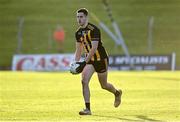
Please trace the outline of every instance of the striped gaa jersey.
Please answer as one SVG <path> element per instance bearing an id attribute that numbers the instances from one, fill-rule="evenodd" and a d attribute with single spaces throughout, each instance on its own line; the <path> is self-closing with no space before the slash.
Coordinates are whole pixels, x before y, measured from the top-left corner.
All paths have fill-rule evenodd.
<path id="1" fill-rule="evenodd" d="M 90 51 L 92 47 L 92 41 L 97 41 L 99 42 L 98 45 L 97 49 L 95 53 L 91 59 L 90 61 L 98 61 L 102 60 L 106 58 L 108 58 L 107 52 L 106 51 L 102 44 L 101 38 L 101 34 L 99 29 L 94 25 L 90 23 L 88 23 L 88 25 L 84 28 L 80 28 L 76 31 L 75 35 L 76 39 L 76 41 L 82 43 L 84 48 L 85 55 L 87 58 L 87 56 Z"/>

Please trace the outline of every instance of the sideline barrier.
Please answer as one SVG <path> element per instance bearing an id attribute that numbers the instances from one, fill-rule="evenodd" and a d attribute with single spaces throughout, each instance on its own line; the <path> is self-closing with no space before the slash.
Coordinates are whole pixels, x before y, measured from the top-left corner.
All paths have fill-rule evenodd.
<path id="1" fill-rule="evenodd" d="M 170 54 L 172 55 L 131 55 L 130 58 L 124 55 L 110 55 L 109 58 L 109 70 L 170 70 L 174 71 L 176 66 L 176 57 L 175 53 Z M 35 54 L 33 55 L 15 55 L 13 56 L 12 69 L 14 71 L 65 71 L 69 70 L 69 66 L 72 61 L 73 63 L 74 58 L 74 54 L 42 54 L 44 55 L 39 54 Z M 133 66 L 131 65 L 129 64 L 133 64 Z"/>

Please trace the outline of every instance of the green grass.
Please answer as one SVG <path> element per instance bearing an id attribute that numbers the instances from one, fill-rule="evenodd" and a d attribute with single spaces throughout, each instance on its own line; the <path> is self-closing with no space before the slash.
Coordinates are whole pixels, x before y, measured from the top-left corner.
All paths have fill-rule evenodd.
<path id="1" fill-rule="evenodd" d="M 66 53 L 73 52 L 75 47 L 74 42 L 75 42 L 74 33 L 77 27 L 75 15 L 75 11 L 80 7 L 85 7 L 89 9 L 89 11 L 94 13 L 104 22 L 112 29 L 110 20 L 109 20 L 101 2 L 101 0 L 33 0 L 1 0 L 0 3 L 0 59 L 0 66 L 10 66 L 12 61 L 12 57 L 16 52 L 17 42 L 17 38 L 18 18 L 23 16 L 25 20 L 23 30 L 23 45 L 22 52 L 23 54 L 50 53 L 57 53 L 56 44 L 53 40 L 53 48 L 50 50 L 48 50 L 48 39 L 49 31 L 53 32 L 52 31 L 56 28 L 57 24 L 61 24 L 64 28 L 66 32 L 65 49 L 64 47 Z M 179 67 L 180 65 L 180 22 L 180 18 L 179 14 L 180 8 L 180 0 L 109 0 L 109 3 L 112 9 L 114 18 L 115 18 L 120 26 L 125 40 L 131 54 L 170 54 L 175 51 L 177 55 L 177 63 Z M 154 22 L 153 45 L 153 51 L 148 53 L 147 46 L 147 28 L 148 20 L 150 16 L 154 16 L 155 24 Z M 102 30 L 102 34 L 104 45 L 109 53 L 110 54 L 123 54 L 122 49 L 119 47 L 118 49 L 114 48 L 114 44 L 112 40 Z M 90 21 L 97 24 L 90 16 Z"/>
<path id="2" fill-rule="evenodd" d="M 79 116 L 78 113 L 84 106 L 83 99 L 81 92 L 81 84 L 79 75 L 72 75 L 66 72 L 55 73 L 25 72 L 0 72 L 0 121 L 6 121 L 4 120 L 13 121 L 25 121 L 29 120 L 34 121 L 103 121 L 174 121 L 180 121 L 180 72 L 110 72 L 108 80 L 117 87 L 123 89 L 122 103 L 119 108 L 114 108 L 113 105 L 114 96 L 106 91 L 101 89 L 99 84 L 95 73 L 90 83 L 91 92 L 91 96 L 92 116 Z"/>

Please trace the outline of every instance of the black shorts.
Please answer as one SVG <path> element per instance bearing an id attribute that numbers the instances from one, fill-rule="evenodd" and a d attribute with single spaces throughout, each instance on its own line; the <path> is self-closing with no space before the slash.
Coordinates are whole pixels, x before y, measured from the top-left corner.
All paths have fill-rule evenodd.
<path id="1" fill-rule="evenodd" d="M 91 61 L 86 64 L 92 64 L 93 65 L 96 72 L 99 73 L 103 73 L 107 71 L 108 69 L 108 62 L 109 64 L 108 58 L 105 58 L 105 59 L 98 61 Z"/>

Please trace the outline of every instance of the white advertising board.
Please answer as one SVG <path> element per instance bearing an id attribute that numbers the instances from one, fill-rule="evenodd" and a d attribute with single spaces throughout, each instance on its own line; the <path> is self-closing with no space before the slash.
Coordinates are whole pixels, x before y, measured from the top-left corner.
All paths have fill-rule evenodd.
<path id="1" fill-rule="evenodd" d="M 41 55 L 37 54 L 39 55 L 14 55 L 13 60 L 12 66 L 12 70 L 22 71 L 62 71 L 69 70 L 69 66 L 71 62 L 72 62 L 74 58 L 74 54 L 47 54 Z"/>

